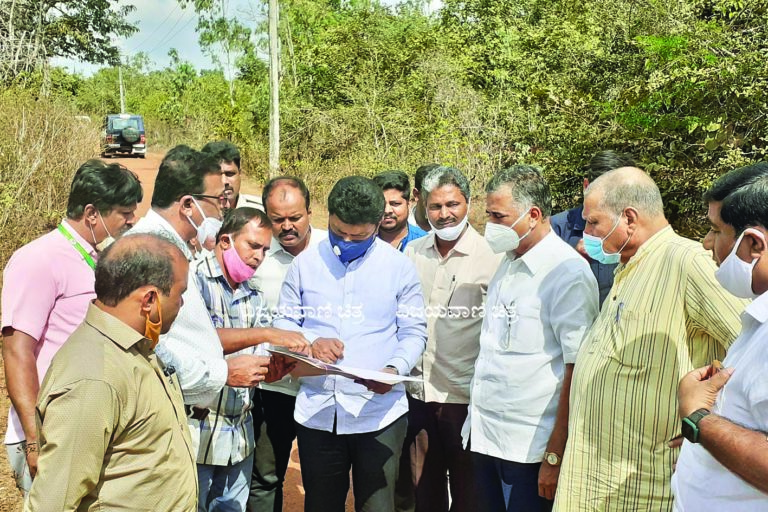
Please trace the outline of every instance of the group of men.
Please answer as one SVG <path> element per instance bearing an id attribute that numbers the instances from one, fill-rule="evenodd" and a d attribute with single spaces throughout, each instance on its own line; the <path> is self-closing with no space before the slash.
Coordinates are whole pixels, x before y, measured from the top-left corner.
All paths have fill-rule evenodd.
<path id="1" fill-rule="evenodd" d="M 589 162 L 582 206 L 553 216 L 550 188 L 539 167 L 518 164 L 495 173 L 486 186 L 484 236 L 469 223 L 472 192 L 468 178 L 456 168 L 432 164 L 418 168 L 413 186 L 402 171 L 341 178 L 328 195 L 328 231 L 311 226 L 310 192 L 299 178 L 282 176 L 265 183 L 261 199 L 241 194 L 240 154 L 229 142 L 210 142 L 200 152 L 183 145 L 168 151 L 157 173 L 150 211 L 136 223 L 135 210 L 143 195 L 138 177 L 120 165 L 90 160 L 75 173 L 65 217 L 57 229 L 17 250 L 5 269 L 2 296 L 3 355 L 12 407 L 6 437 L 9 459 L 29 510 L 282 511 L 283 484 L 294 439 L 298 442 L 306 511 L 343 512 L 351 478 L 356 510 L 377 512 L 663 510 L 768 510 L 766 446 L 768 390 L 761 376 L 766 361 L 759 337 L 768 312 L 761 307 L 768 284 L 766 229 L 768 225 L 768 163 L 737 169 L 722 176 L 706 194 L 712 228 L 702 244 L 678 236 L 666 221 L 659 187 L 627 156 L 606 150 Z M 419 378 L 404 385 L 334 375 L 294 376 L 291 360 L 270 351 L 277 347 L 345 366 Z"/>

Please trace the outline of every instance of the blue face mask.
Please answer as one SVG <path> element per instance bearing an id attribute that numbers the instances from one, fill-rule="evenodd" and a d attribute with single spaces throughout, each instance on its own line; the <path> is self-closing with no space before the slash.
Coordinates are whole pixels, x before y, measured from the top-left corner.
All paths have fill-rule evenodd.
<path id="1" fill-rule="evenodd" d="M 363 255 L 366 251 L 373 243 L 376 237 L 376 232 L 370 237 L 364 240 L 356 241 L 346 241 L 337 236 L 329 227 L 328 232 L 328 237 L 335 255 L 339 258 L 341 262 L 345 264 Z"/>
<path id="2" fill-rule="evenodd" d="M 626 246 L 631 238 L 631 233 L 626 241 L 616 253 L 606 253 L 604 250 L 603 242 L 615 231 L 621 219 L 621 215 L 612 228 L 606 236 L 601 238 L 585 233 L 583 234 L 584 248 L 589 257 L 599 262 L 599 263 L 608 265 L 612 264 L 616 264 L 620 262 L 621 252 Z"/>

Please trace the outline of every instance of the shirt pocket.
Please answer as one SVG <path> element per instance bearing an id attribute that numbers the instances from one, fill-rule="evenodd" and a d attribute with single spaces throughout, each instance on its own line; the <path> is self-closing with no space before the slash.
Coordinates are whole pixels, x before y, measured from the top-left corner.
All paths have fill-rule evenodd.
<path id="1" fill-rule="evenodd" d="M 470 283 L 462 283 L 455 288 L 451 294 L 448 303 L 448 308 L 449 316 L 456 318 L 467 318 L 479 316 L 481 307 L 485 299 L 485 291 L 482 285 Z"/>
<path id="2" fill-rule="evenodd" d="M 619 304 L 613 313 L 612 321 L 617 332 L 613 337 L 614 342 L 610 347 L 612 353 L 608 354 L 626 369 L 637 371 L 646 371 L 659 365 L 658 356 L 664 351 L 674 351 L 674 344 L 663 335 L 659 333 L 659 329 L 655 326 L 656 320 L 660 315 L 654 315 L 650 311 L 628 307 Z"/>
<path id="3" fill-rule="evenodd" d="M 525 354 L 535 354 L 543 351 L 545 340 L 543 324 L 541 319 L 542 309 L 541 301 L 536 298 L 523 298 L 507 306 L 507 319 L 508 325 L 507 336 L 501 338 L 504 343 L 503 350 L 510 352 Z"/>

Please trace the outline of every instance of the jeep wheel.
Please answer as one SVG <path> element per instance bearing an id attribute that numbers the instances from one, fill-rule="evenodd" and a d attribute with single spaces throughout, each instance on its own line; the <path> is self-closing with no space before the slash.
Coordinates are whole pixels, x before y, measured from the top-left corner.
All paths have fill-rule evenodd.
<path id="1" fill-rule="evenodd" d="M 132 143 L 138 142 L 140 137 L 139 131 L 135 127 L 129 126 L 122 130 L 122 136 L 125 142 Z"/>

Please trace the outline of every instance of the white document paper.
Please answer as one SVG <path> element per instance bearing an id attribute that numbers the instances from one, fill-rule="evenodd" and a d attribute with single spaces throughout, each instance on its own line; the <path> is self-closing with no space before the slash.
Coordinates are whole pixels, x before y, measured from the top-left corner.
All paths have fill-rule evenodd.
<path id="1" fill-rule="evenodd" d="M 346 377 L 354 380 L 361 379 L 375 381 L 388 385 L 392 385 L 403 382 L 421 382 L 423 379 L 416 377 L 396 375 L 390 373 L 367 369 L 362 369 L 339 365 L 328 364 L 317 359 L 297 353 L 292 352 L 282 347 L 273 346 L 267 349 L 271 353 L 289 358 L 296 361 L 296 367 L 291 371 L 291 375 L 298 378 L 303 377 L 327 375 L 337 375 Z"/>

